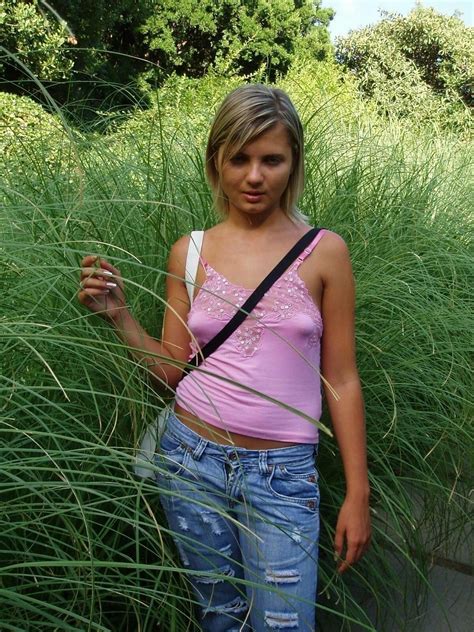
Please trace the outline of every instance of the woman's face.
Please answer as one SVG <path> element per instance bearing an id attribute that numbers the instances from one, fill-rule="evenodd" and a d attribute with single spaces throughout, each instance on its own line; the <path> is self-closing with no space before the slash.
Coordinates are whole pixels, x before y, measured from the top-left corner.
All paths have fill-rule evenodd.
<path id="1" fill-rule="evenodd" d="M 279 123 L 245 146 L 222 165 L 220 176 L 221 186 L 228 199 L 229 213 L 236 212 L 252 214 L 263 213 L 267 214 L 280 209 L 281 198 L 287 186 L 293 163 L 292 151 L 287 131 L 282 124 Z"/>

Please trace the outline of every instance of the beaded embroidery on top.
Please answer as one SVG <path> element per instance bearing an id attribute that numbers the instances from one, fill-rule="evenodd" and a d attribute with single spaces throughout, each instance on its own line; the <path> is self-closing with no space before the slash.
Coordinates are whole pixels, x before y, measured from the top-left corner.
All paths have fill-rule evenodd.
<path id="1" fill-rule="evenodd" d="M 322 318 L 308 291 L 306 285 L 297 272 L 299 266 L 309 252 L 308 247 L 303 252 L 269 290 L 252 312 L 229 338 L 238 351 L 246 357 L 252 356 L 259 348 L 262 335 L 266 325 L 270 322 L 277 322 L 284 319 L 290 319 L 300 312 L 309 315 L 315 324 L 315 330 L 308 340 L 310 346 L 318 344 L 322 329 Z M 227 322 L 235 314 L 236 308 L 240 308 L 253 291 L 231 283 L 226 278 L 211 267 L 208 263 L 203 261 L 206 273 L 206 278 L 193 303 L 191 309 L 203 312 L 209 317 Z M 193 340 L 190 346 L 193 354 L 199 351 Z"/>

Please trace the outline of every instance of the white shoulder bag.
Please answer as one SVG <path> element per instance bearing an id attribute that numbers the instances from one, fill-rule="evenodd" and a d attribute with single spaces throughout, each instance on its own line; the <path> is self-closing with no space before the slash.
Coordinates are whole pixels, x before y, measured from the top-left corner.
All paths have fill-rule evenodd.
<path id="1" fill-rule="evenodd" d="M 135 457 L 134 471 L 137 476 L 144 478 L 154 478 L 154 473 L 152 465 L 157 448 L 157 445 L 164 430 L 169 413 L 173 408 L 174 404 L 173 400 L 161 410 L 156 420 L 150 423 L 146 429 L 140 440 L 140 444 Z M 203 239 L 204 231 L 193 231 L 190 237 L 185 268 L 185 280 L 188 293 L 190 306 L 192 305 L 199 260 Z"/>

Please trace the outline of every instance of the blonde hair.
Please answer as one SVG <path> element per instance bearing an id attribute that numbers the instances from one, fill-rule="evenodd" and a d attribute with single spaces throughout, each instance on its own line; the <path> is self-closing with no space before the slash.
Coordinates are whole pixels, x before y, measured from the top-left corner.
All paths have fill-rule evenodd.
<path id="1" fill-rule="evenodd" d="M 223 164 L 250 142 L 279 123 L 283 124 L 288 134 L 293 156 L 292 169 L 287 186 L 281 198 L 282 211 L 293 221 L 306 221 L 306 217 L 296 208 L 296 204 L 303 190 L 304 184 L 304 151 L 303 128 L 297 112 L 288 95 L 280 89 L 260 84 L 250 84 L 239 87 L 227 95 L 216 113 L 209 135 L 206 152 L 206 173 L 212 192 L 216 210 L 223 216 L 228 212 L 228 200 L 221 186 L 219 173 Z"/>

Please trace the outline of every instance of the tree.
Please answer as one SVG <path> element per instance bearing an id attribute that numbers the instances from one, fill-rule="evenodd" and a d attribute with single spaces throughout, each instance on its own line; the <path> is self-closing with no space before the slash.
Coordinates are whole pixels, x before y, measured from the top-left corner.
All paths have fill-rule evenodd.
<path id="1" fill-rule="evenodd" d="M 159 5 L 160 9 L 153 12 L 141 28 L 149 56 L 165 75 L 171 71 L 193 77 L 201 76 L 210 69 L 214 68 L 246 76 L 262 70 L 269 79 L 273 79 L 277 73 L 286 73 L 297 47 L 305 46 L 316 56 L 323 60 L 331 51 L 327 27 L 332 16 L 331 9 L 320 9 L 320 1 L 301 0 L 182 0 L 160 0 Z"/>
<path id="2" fill-rule="evenodd" d="M 38 49 L 47 50 L 50 57 L 41 65 L 32 63 L 31 70 L 44 80 L 56 80 L 63 76 L 72 78 L 67 84 L 47 86 L 59 101 L 72 100 L 86 104 L 93 111 L 134 102 L 173 74 L 197 78 L 211 71 L 224 75 L 257 76 L 271 80 L 287 71 L 296 54 L 303 50 L 314 58 L 322 60 L 333 54 L 327 27 L 333 15 L 332 9 L 320 9 L 321 0 L 31 0 L 0 0 L 0 7 L 8 6 L 10 14 L 16 16 L 12 23 L 10 16 L 2 21 L 8 48 L 19 51 L 20 31 L 25 64 L 34 61 Z M 47 35 L 47 45 L 41 43 Z"/>
<path id="3" fill-rule="evenodd" d="M 135 79 L 137 73 L 143 70 L 146 64 L 146 52 L 143 45 L 143 37 L 139 31 L 140 27 L 155 9 L 156 2 L 151 0 L 50 0 L 50 5 L 58 16 L 67 23 L 77 42 L 77 46 L 73 56 L 75 76 L 79 79 L 86 78 L 124 85 Z"/>
<path id="4" fill-rule="evenodd" d="M 394 112 L 403 116 L 417 114 L 423 117 L 435 116 L 441 111 L 443 116 L 463 112 L 474 105 L 473 85 L 474 65 L 474 30 L 466 26 L 458 16 L 445 16 L 432 9 L 417 5 L 406 17 L 392 13 L 382 12 L 383 19 L 379 23 L 351 33 L 346 37 L 338 38 L 336 45 L 336 59 L 356 76 L 361 91 L 367 96 L 373 98 L 383 112 Z"/>
<path id="5" fill-rule="evenodd" d="M 47 9 L 43 10 L 39 3 L 25 0 L 0 0 L 0 42 L 2 47 L 11 53 L 35 75 L 42 80 L 50 80 L 69 77 L 72 66 L 72 60 L 68 58 L 66 42 L 73 43 L 72 36 L 64 24 L 54 19 L 50 19 Z M 4 52 L 0 61 L 0 70 L 4 78 L 9 81 L 25 77 L 23 70 L 19 70 L 14 59 Z"/>

